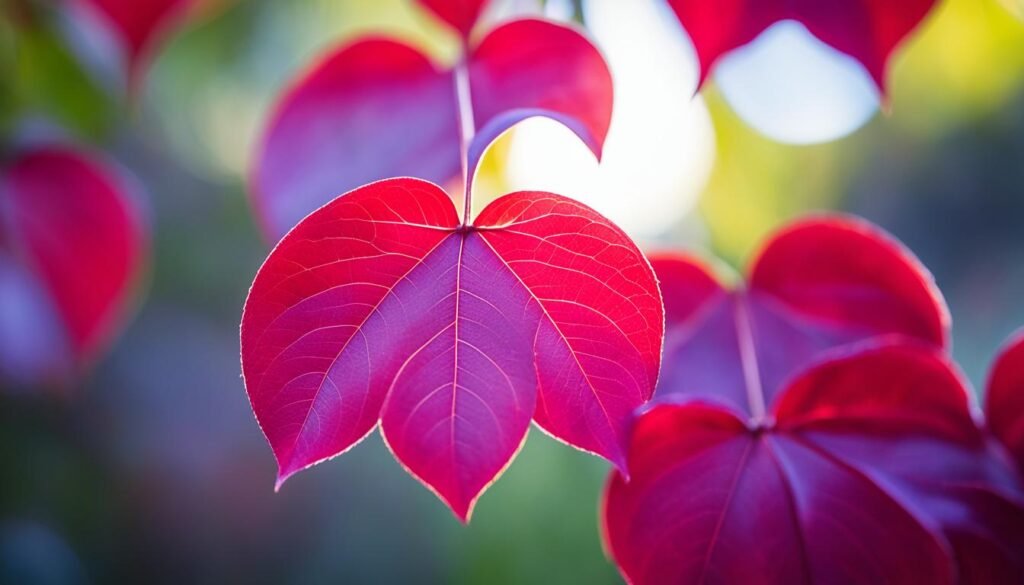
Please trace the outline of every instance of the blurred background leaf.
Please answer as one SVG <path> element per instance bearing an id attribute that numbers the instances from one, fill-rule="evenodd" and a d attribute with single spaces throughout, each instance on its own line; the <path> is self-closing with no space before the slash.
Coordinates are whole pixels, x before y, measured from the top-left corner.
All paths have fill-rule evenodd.
<path id="1" fill-rule="evenodd" d="M 72 132 L 91 140 L 101 140 L 113 121 L 116 111 L 110 95 L 93 80 L 56 31 L 37 22 L 25 22 L 16 35 L 12 30 L 2 50 L 12 61 L 4 94 L 12 94 L 3 105 L 4 114 L 34 115 L 48 117 Z M 8 21 L 5 25 L 12 28 L 16 25 Z"/>
<path id="2" fill-rule="evenodd" d="M 482 498 L 470 527 L 461 527 L 441 504 L 398 467 L 375 435 L 344 457 L 315 468 L 273 493 L 274 461 L 249 408 L 239 376 L 237 323 L 248 287 L 268 248 L 256 232 L 244 187 L 256 137 L 281 87 L 328 47 L 370 32 L 397 35 L 445 61 L 455 56 L 457 40 L 409 0 L 240 0 L 229 2 L 170 36 L 156 56 L 134 108 L 116 81 L 96 71 L 50 3 L 32 2 L 38 16 L 29 27 L 5 14 L 0 23 L 0 152 L 40 133 L 36 118 L 108 153 L 140 179 L 154 213 L 153 290 L 132 326 L 70 400 L 0 393 L 0 582 L 36 583 L 131 582 L 617 583 L 619 576 L 600 550 L 596 510 L 608 466 L 536 432 L 505 476 Z M 816 145 L 786 145 L 767 139 L 739 116 L 713 82 L 697 103 L 708 111 L 714 140 L 694 140 L 710 167 L 709 177 L 676 186 L 685 217 L 646 243 L 692 249 L 742 268 L 769 231 L 807 211 L 836 209 L 859 213 L 903 239 L 933 271 L 953 310 L 955 355 L 978 387 L 994 349 L 1024 318 L 1024 21 L 1013 14 L 1017 0 L 944 0 L 893 62 L 891 108 L 846 137 Z M 487 154 L 479 193 L 492 197 L 509 187 L 505 165 L 513 137 Z M 536 0 L 497 0 L 491 15 L 541 13 Z M 558 11 L 587 17 L 587 1 L 565 4 Z M 637 198 L 624 191 L 625 212 Z"/>

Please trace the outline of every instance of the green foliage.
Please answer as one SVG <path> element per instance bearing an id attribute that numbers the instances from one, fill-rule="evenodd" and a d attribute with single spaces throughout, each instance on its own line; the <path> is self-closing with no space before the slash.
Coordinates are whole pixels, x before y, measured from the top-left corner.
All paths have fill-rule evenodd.
<path id="1" fill-rule="evenodd" d="M 114 119 L 114 106 L 108 93 L 98 85 L 52 28 L 29 26 L 16 30 L 12 36 L 12 74 L 8 79 L 14 79 L 8 90 L 13 94 L 0 108 L 8 115 L 13 112 L 48 116 L 83 137 L 95 140 L 103 137 Z"/>

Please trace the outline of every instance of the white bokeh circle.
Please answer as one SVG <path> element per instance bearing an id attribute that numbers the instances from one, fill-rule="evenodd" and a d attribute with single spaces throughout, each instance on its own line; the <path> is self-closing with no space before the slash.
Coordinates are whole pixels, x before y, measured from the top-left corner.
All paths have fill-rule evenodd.
<path id="1" fill-rule="evenodd" d="M 853 58 L 837 51 L 817 39 L 801 24 L 794 21 L 781 21 L 768 28 L 751 43 L 730 53 L 720 60 L 714 71 L 714 78 L 724 97 L 736 113 L 749 125 L 773 140 L 793 144 L 812 144 L 834 140 L 850 134 L 868 122 L 879 109 L 880 100 L 878 91 L 865 68 Z"/>
<path id="2" fill-rule="evenodd" d="M 691 211 L 708 180 L 714 158 L 714 136 L 710 118 L 702 99 L 694 96 L 697 77 L 696 57 L 665 4 L 657 0 L 587 0 L 583 5 L 588 31 L 607 59 L 614 80 L 615 98 L 613 118 L 600 166 L 583 143 L 567 129 L 548 119 L 531 119 L 516 127 L 507 161 L 505 178 L 511 190 L 545 190 L 576 198 L 611 219 L 637 239 L 650 240 L 671 231 Z"/>

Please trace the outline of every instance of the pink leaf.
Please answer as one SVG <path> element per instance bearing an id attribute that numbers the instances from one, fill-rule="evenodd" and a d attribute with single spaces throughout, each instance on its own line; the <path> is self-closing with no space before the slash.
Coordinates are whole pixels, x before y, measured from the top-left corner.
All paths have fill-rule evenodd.
<path id="1" fill-rule="evenodd" d="M 941 347 L 947 344 L 949 321 L 947 309 L 929 274 L 903 246 L 876 227 L 859 220 L 837 216 L 802 220 L 772 238 L 752 265 L 749 285 L 731 291 L 723 287 L 702 265 L 682 256 L 662 255 L 651 257 L 666 300 L 668 325 L 659 396 L 697 398 L 722 404 L 742 414 L 759 414 L 772 404 L 788 379 L 814 361 L 857 344 L 882 337 L 899 337 Z"/>
<path id="2" fill-rule="evenodd" d="M 47 147 L 24 153 L 7 166 L 0 177 L 0 212 L 3 222 L 0 238 L 0 255 L 5 256 L 11 271 L 6 271 L 5 288 L 17 280 L 46 293 L 46 299 L 39 299 L 35 312 L 55 311 L 57 315 L 37 321 L 52 343 L 57 344 L 58 336 L 66 347 L 69 370 L 88 361 L 110 341 L 124 313 L 125 305 L 142 267 L 148 237 L 138 212 L 115 173 L 87 157 L 67 148 Z M 59 336 L 49 327 L 42 327 L 45 322 L 60 323 Z M 48 351 L 60 354 L 61 348 L 55 344 Z M 22 349 L 34 341 L 26 338 Z M 13 277 L 15 269 L 22 275 Z"/>
<path id="3" fill-rule="evenodd" d="M 650 398 L 657 374 L 664 320 L 653 272 L 631 241 L 617 228 L 585 206 L 556 195 L 524 192 L 504 196 L 485 209 L 471 227 L 461 227 L 453 204 L 443 189 L 418 179 L 388 179 L 356 189 L 312 213 L 282 239 L 258 273 L 245 305 L 241 336 L 244 380 L 255 414 L 277 458 L 280 483 L 298 471 L 346 451 L 379 424 L 387 443 L 405 468 L 437 493 L 461 520 L 468 520 L 476 497 L 502 472 L 524 440 L 531 419 L 555 436 L 579 448 L 599 454 L 623 468 L 630 413 Z"/>
<path id="4" fill-rule="evenodd" d="M 302 218 L 337 195 L 369 182 L 395 176 L 412 176 L 443 184 L 458 178 L 460 167 L 460 134 L 454 71 L 440 68 L 418 50 L 390 39 L 365 39 L 329 54 L 293 83 L 278 104 L 265 133 L 251 176 L 251 195 L 267 236 L 275 241 Z M 565 122 L 599 155 L 610 123 L 612 96 L 611 76 L 598 50 L 573 28 L 538 20 L 511 21 L 490 32 L 466 57 L 474 122 L 471 169 L 490 141 L 524 115 L 546 115 Z"/>
<path id="5" fill-rule="evenodd" d="M 793 19 L 806 26 L 812 34 L 825 43 L 861 62 L 883 93 L 886 86 L 886 68 L 891 54 L 913 29 L 917 27 L 935 4 L 935 0 L 905 0 L 898 2 L 883 0 L 731 0 L 711 3 L 700 0 L 669 0 L 670 5 L 695 45 L 701 68 L 700 79 L 702 84 L 719 58 L 731 51 L 750 42 L 771 25 L 782 20 Z"/>
<path id="6" fill-rule="evenodd" d="M 637 585 L 669 582 L 788 583 L 1017 583 L 1024 575 L 1024 487 L 972 420 L 965 386 L 942 354 L 909 344 L 876 346 L 822 363 L 794 378 L 768 417 L 757 421 L 703 401 L 657 405 L 637 421 L 629 457 L 631 482 L 616 473 L 610 478 L 603 508 L 606 545 L 628 581 Z"/>
<path id="7" fill-rule="evenodd" d="M 992 431 L 1012 453 L 1020 469 L 1024 470 L 1024 333 L 1019 332 L 1000 353 L 993 366 L 988 383 L 985 408 L 989 425 Z"/>
<path id="8" fill-rule="evenodd" d="M 429 10 L 436 16 L 454 28 L 465 38 L 467 38 L 478 20 L 488 0 L 417 0 L 420 4 Z"/>

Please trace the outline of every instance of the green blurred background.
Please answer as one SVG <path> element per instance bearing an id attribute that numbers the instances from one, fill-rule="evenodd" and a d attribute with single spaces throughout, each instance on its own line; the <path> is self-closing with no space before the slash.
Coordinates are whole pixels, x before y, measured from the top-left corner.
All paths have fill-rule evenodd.
<path id="1" fill-rule="evenodd" d="M 304 472 L 274 494 L 275 461 L 253 418 L 239 377 L 238 322 L 248 285 L 268 249 L 255 227 L 245 192 L 245 178 L 260 130 L 279 88 L 325 49 L 369 31 L 398 35 L 450 61 L 457 46 L 447 32 L 408 0 L 227 0 L 166 39 L 134 101 L 86 32 L 48 3 L 4 0 L 0 25 L 0 142 L 6 149 L 37 136 L 55 136 L 105 151 L 144 184 L 155 237 L 148 290 L 119 342 L 80 385 L 67 395 L 0 393 L 0 581 L 15 583 L 411 583 L 617 583 L 620 577 L 601 551 L 596 509 L 608 468 L 605 462 L 562 445 L 535 430 L 514 464 L 480 501 L 470 526 L 462 527 L 439 501 L 402 471 L 375 435 L 343 457 Z M 669 229 L 635 234 L 647 246 L 695 249 L 740 271 L 759 245 L 776 227 L 806 212 L 831 209 L 860 214 L 896 234 L 931 268 L 954 313 L 954 354 L 977 388 L 983 386 L 988 361 L 1001 341 L 1024 320 L 1024 23 L 1016 0 L 944 0 L 893 61 L 888 109 L 849 135 L 813 145 L 786 145 L 764 136 L 738 116 L 714 81 L 702 93 L 711 138 L 696 145 L 708 168 L 678 192 L 679 219 Z M 511 187 L 504 164 L 515 136 L 494 148 L 485 161 L 482 191 L 493 196 Z M 540 1 L 525 0 L 511 11 L 541 11 Z M 577 5 L 558 11 L 578 17 L 587 12 Z"/>

